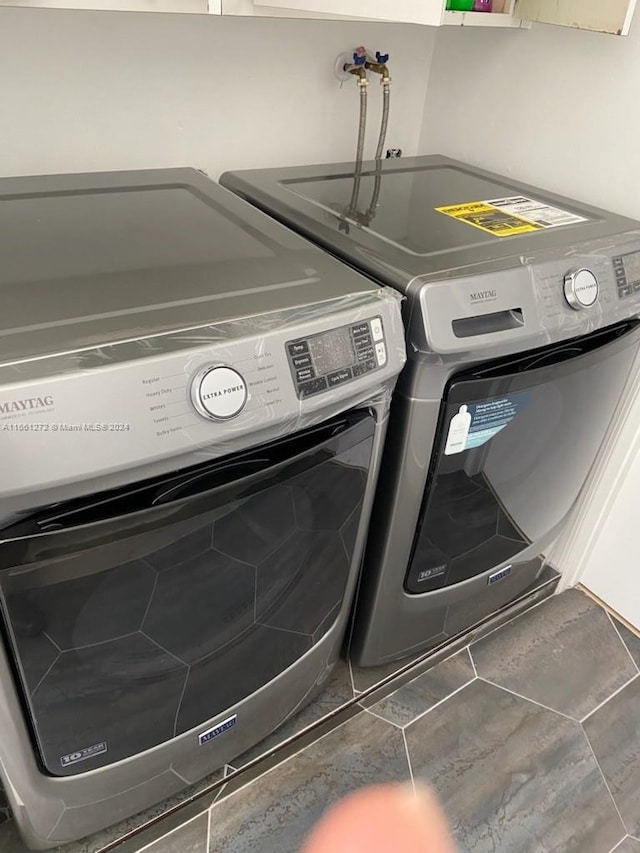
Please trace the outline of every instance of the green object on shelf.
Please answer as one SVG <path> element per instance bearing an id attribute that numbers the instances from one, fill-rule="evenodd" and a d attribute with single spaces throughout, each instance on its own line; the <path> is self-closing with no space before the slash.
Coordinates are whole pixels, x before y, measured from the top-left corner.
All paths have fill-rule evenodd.
<path id="1" fill-rule="evenodd" d="M 447 10 L 468 12 L 473 10 L 474 0 L 447 0 L 446 8 Z"/>

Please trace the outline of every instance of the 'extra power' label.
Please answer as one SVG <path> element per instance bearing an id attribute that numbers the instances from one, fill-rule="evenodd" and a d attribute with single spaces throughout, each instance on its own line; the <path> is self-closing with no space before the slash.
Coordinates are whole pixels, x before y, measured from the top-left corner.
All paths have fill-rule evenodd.
<path id="1" fill-rule="evenodd" d="M 546 204 L 527 197 L 516 196 L 508 198 L 470 202 L 434 208 L 439 212 L 498 237 L 508 237 L 568 225 L 573 225 L 588 221 L 585 217 Z"/>

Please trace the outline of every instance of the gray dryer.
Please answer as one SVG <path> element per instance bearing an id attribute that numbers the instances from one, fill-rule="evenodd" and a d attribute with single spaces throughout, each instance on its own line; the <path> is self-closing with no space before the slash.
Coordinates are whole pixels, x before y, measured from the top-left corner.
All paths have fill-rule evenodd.
<path id="1" fill-rule="evenodd" d="M 176 794 L 256 744 L 311 699 L 327 680 L 341 647 L 355 591 L 393 386 L 406 357 L 398 294 L 359 275 L 192 169 L 4 179 L 0 183 L 0 295 L 0 614 L 0 776 L 18 824 L 29 846 L 43 849 L 79 838 Z M 384 345 L 375 358 L 360 358 L 361 347 L 373 335 Z"/>

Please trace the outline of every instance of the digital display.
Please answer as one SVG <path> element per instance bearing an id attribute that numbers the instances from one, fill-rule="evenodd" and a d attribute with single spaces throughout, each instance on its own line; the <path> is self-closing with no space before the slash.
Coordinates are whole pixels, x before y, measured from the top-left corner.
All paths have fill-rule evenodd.
<path id="1" fill-rule="evenodd" d="M 627 283 L 631 285 L 638 283 L 640 283 L 640 252 L 636 252 L 622 257 L 623 266 Z"/>
<path id="2" fill-rule="evenodd" d="M 317 374 L 322 375 L 353 365 L 356 359 L 354 348 L 349 328 L 340 328 L 319 336 L 311 338 L 309 342 L 309 350 L 312 357 L 314 366 Z"/>

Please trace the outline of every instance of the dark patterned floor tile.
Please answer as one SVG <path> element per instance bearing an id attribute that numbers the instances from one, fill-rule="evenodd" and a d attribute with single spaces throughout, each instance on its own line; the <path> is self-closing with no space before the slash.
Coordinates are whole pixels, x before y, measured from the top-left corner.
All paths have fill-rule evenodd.
<path id="1" fill-rule="evenodd" d="M 304 838 L 326 808 L 350 792 L 368 784 L 389 781 L 408 781 L 410 775 L 402 733 L 395 727 L 366 713 L 362 713 L 271 771 L 214 806 L 211 811 L 210 853 L 293 853 L 299 849 Z"/>
<path id="2" fill-rule="evenodd" d="M 150 845 L 144 848 L 144 853 L 207 853 L 208 825 L 208 813 L 204 813 L 159 839 Z"/>
<path id="3" fill-rule="evenodd" d="M 431 784 L 442 798 L 462 853 L 493 853 L 497 851 L 579 853 L 606 853 L 626 834 L 580 725 L 480 680 L 476 680 L 405 729 L 414 776 Z"/>
<path id="4" fill-rule="evenodd" d="M 354 698 L 348 665 L 339 659 L 326 686 L 318 696 L 310 703 L 267 738 L 232 761 L 234 768 L 239 769 L 248 763 L 332 712 Z"/>
<path id="5" fill-rule="evenodd" d="M 640 668 L 640 636 L 637 635 L 616 619 L 614 619 L 615 626 L 628 649 L 636 665 Z"/>
<path id="6" fill-rule="evenodd" d="M 29 853 L 29 852 L 18 834 L 16 826 L 13 820 L 9 820 L 0 825 L 0 850 L 3 853 Z"/>
<path id="7" fill-rule="evenodd" d="M 549 599 L 473 645 L 471 651 L 479 676 L 576 719 L 582 719 L 637 673 L 636 669 L 606 613 L 589 598 L 577 590 L 570 590 Z"/>
<path id="8" fill-rule="evenodd" d="M 466 649 L 449 658 L 373 705 L 368 709 L 374 714 L 402 727 L 408 724 L 475 677 L 469 653 Z"/>
<path id="9" fill-rule="evenodd" d="M 585 730 L 629 833 L 637 837 L 640 833 L 640 676 L 592 714 L 584 723 Z"/>
<path id="10" fill-rule="evenodd" d="M 10 810 L 4 789 L 0 785 L 0 824 L 5 822 L 11 818 Z"/>

